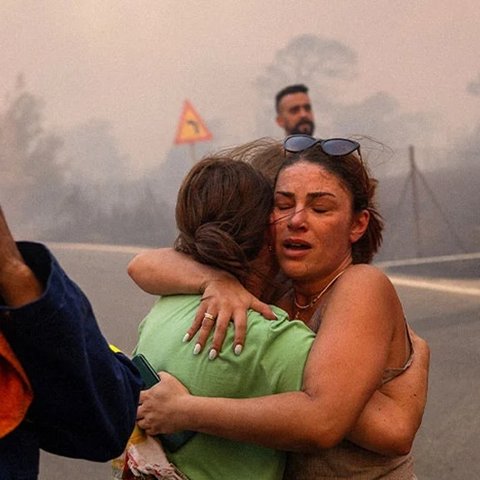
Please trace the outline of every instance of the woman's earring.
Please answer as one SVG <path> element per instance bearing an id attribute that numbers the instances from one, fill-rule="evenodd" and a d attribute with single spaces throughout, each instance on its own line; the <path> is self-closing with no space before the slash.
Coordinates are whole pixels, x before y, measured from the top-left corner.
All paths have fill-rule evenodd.
<path id="1" fill-rule="evenodd" d="M 270 243 L 267 248 L 268 248 L 268 252 L 271 253 L 275 252 L 274 251 L 273 247 Z"/>

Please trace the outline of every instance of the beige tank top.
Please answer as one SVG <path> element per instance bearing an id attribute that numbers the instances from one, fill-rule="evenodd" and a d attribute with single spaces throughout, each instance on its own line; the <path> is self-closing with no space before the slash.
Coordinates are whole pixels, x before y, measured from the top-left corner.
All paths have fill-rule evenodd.
<path id="1" fill-rule="evenodd" d="M 343 479 L 368 480 L 384 479 L 393 480 L 417 480 L 413 468 L 413 458 L 411 453 L 403 456 L 385 456 L 362 448 L 346 440 L 334 447 L 314 454 L 288 453 L 287 464 L 283 480 L 320 480 L 324 479 L 335 480 Z M 402 373 L 411 365 L 413 358 L 413 346 L 407 327 L 407 335 L 410 347 L 410 355 L 402 368 L 389 368 L 385 370 L 382 379 L 382 384 L 386 383 Z"/>
<path id="2" fill-rule="evenodd" d="M 345 440 L 338 445 L 315 454 L 304 454 L 290 453 L 287 458 L 287 465 L 284 476 L 284 480 L 295 480 L 344 479 L 367 480 L 383 479 L 394 480 L 412 480 L 416 479 L 413 469 L 413 460 L 411 454 L 403 456 L 391 457 L 383 456 L 357 446 Z"/>

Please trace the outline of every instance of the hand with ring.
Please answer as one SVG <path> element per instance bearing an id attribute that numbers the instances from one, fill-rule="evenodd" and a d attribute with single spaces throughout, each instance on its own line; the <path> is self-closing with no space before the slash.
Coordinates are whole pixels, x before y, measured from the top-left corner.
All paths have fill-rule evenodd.
<path id="1" fill-rule="evenodd" d="M 215 316 L 208 312 L 203 313 L 203 317 L 198 335 L 199 339 L 205 337 L 205 340 L 209 336 L 211 331 L 215 324 L 216 320 Z M 193 351 L 194 355 L 199 354 L 203 348 L 201 344 L 197 341 Z M 212 349 L 209 353 L 209 357 L 213 360 L 217 356 L 217 352 Z"/>
<path id="2" fill-rule="evenodd" d="M 209 358 L 214 360 L 222 348 L 230 321 L 234 321 L 235 333 L 233 347 L 235 353 L 239 355 L 244 347 L 247 323 L 247 313 L 250 308 L 263 315 L 267 320 L 276 320 L 276 316 L 268 305 L 260 301 L 243 287 L 239 281 L 232 276 L 225 274 L 210 280 L 205 286 L 200 306 L 195 317 L 194 321 L 184 337 L 184 341 L 188 341 L 198 334 L 194 349 L 195 354 L 200 353 L 205 346 L 211 331 L 214 327 L 214 333 L 209 353 Z"/>
<path id="3" fill-rule="evenodd" d="M 202 324 L 203 325 L 205 325 L 205 321 L 208 320 L 215 322 L 215 317 L 211 314 L 207 312 L 205 312 L 203 317 Z"/>

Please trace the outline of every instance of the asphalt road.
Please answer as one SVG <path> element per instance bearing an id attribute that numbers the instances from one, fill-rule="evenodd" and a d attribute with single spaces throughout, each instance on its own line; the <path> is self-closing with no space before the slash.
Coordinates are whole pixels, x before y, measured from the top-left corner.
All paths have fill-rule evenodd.
<path id="1" fill-rule="evenodd" d="M 480 259 L 461 260 L 461 269 L 452 262 L 431 266 L 388 267 L 387 271 L 396 284 L 409 322 L 418 333 L 429 341 L 431 349 L 431 366 L 428 402 L 422 426 L 415 441 L 414 450 L 417 477 L 422 480 L 480 479 L 480 457 L 477 443 L 480 436 L 480 374 Z M 138 322 L 150 308 L 152 298 L 138 290 L 126 275 L 126 266 L 136 249 L 125 249 L 119 252 L 109 248 L 99 251 L 88 248 L 74 249 L 51 245 L 65 269 L 87 294 L 92 303 L 102 330 L 110 342 L 129 352 L 134 347 Z M 42 452 L 40 480 L 104 480 L 110 478 L 110 465 L 62 458 Z"/>

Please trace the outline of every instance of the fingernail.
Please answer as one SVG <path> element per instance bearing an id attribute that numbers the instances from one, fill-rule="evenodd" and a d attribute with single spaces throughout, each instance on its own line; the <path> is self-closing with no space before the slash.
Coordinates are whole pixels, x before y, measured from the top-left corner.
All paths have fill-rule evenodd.
<path id="1" fill-rule="evenodd" d="M 194 355 L 198 355 L 200 353 L 202 346 L 201 348 L 201 344 L 197 343 L 194 348 L 193 353 Z"/>
<path id="2" fill-rule="evenodd" d="M 183 338 L 182 341 L 184 343 L 188 342 L 190 339 L 190 334 L 188 333 L 186 333 Z"/>
<path id="3" fill-rule="evenodd" d="M 213 360 L 217 357 L 218 353 L 215 349 L 212 348 L 210 351 L 208 356 L 209 360 Z"/>
<path id="4" fill-rule="evenodd" d="M 243 349 L 243 346 L 241 344 L 237 344 L 234 349 L 234 352 L 236 356 L 240 355 Z"/>

